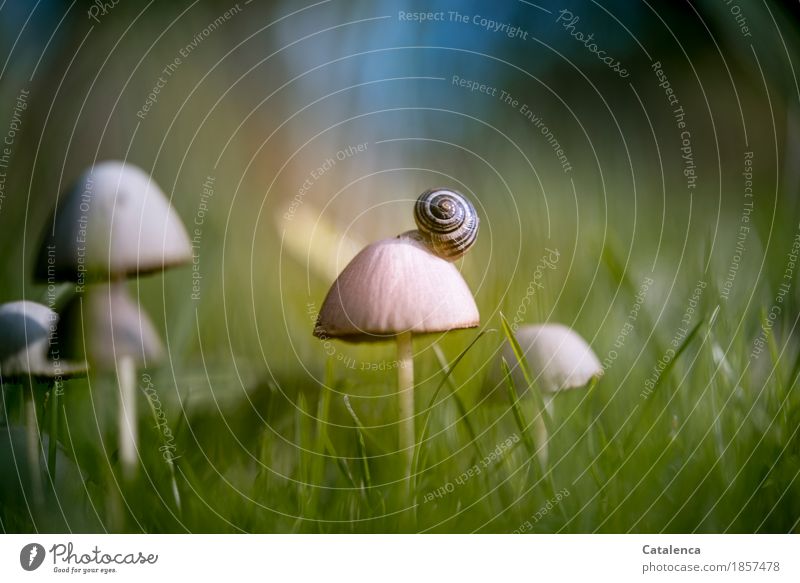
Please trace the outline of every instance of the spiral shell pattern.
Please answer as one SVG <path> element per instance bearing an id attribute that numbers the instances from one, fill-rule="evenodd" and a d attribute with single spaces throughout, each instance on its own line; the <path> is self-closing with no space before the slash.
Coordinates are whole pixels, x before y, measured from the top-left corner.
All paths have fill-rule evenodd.
<path id="1" fill-rule="evenodd" d="M 416 201 L 414 212 L 414 219 L 429 248 L 437 255 L 449 261 L 455 261 L 467 252 L 477 239 L 479 220 L 475 207 L 462 195 L 455 191 L 442 188 L 435 188 L 424 192 Z"/>

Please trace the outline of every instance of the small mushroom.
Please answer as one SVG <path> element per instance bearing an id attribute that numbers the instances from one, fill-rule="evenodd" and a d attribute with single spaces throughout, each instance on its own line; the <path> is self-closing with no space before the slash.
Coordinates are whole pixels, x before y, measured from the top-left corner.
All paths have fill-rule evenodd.
<path id="1" fill-rule="evenodd" d="M 34 391 L 35 386 L 44 385 L 50 389 L 50 434 L 48 455 L 51 472 L 55 470 L 55 450 L 58 416 L 56 403 L 58 386 L 62 380 L 85 372 L 85 367 L 78 364 L 61 360 L 57 345 L 52 358 L 50 353 L 52 334 L 58 320 L 58 315 L 46 306 L 32 301 L 16 301 L 0 305 L 0 381 L 4 385 L 21 385 L 25 406 L 25 419 L 28 467 L 37 474 L 30 477 L 34 490 L 34 496 L 40 501 L 42 497 L 42 486 L 39 464 L 40 441 Z"/>
<path id="2" fill-rule="evenodd" d="M 48 356 L 48 342 L 51 324 L 58 318 L 57 314 L 44 305 L 30 301 L 16 301 L 0 305 L 0 377 L 7 383 L 24 383 L 29 377 L 38 380 L 54 378 L 54 365 Z"/>
<path id="3" fill-rule="evenodd" d="M 587 385 L 593 378 L 601 376 L 603 372 L 602 365 L 590 347 L 580 335 L 570 328 L 561 324 L 523 325 L 515 333 L 518 342 L 526 357 L 532 373 L 537 376 L 538 386 L 547 394 L 552 395 L 560 391 L 583 387 Z M 504 356 L 508 362 L 514 362 L 513 350 L 507 343 L 504 349 Z M 512 373 L 518 383 L 524 384 L 519 368 L 515 366 Z"/>
<path id="4" fill-rule="evenodd" d="M 36 279 L 43 282 L 58 281 L 87 281 L 117 279 L 164 270 L 169 267 L 191 261 L 191 245 L 184 226 L 162 191 L 148 174 L 132 164 L 115 161 L 105 161 L 97 164 L 85 172 L 63 195 L 43 238 L 35 271 Z"/>
<path id="5" fill-rule="evenodd" d="M 137 449 L 138 437 L 136 409 L 136 370 L 141 366 L 159 362 L 163 356 L 163 347 L 158 334 L 144 311 L 129 296 L 124 282 L 115 282 L 110 284 L 90 286 L 85 294 L 74 296 L 63 310 L 56 330 L 66 356 L 72 359 L 87 362 L 92 369 L 100 372 L 116 374 L 120 394 L 118 418 L 121 462 L 129 476 L 138 459 Z"/>
<path id="6" fill-rule="evenodd" d="M 515 332 L 515 336 L 539 388 L 542 390 L 542 397 L 547 413 L 552 416 L 553 410 L 553 397 L 561 391 L 584 387 L 603 374 L 602 365 L 591 348 L 582 337 L 569 327 L 561 324 L 523 325 Z M 546 466 L 548 454 L 547 445 L 548 435 L 544 422 L 537 410 L 536 414 L 535 429 L 539 443 L 540 461 Z M 512 363 L 511 374 L 516 385 L 526 387 L 524 376 L 516 359 L 512 347 L 506 342 L 502 353 L 507 362 Z"/>
<path id="7" fill-rule="evenodd" d="M 115 161 L 104 161 L 87 170 L 64 195 L 43 238 L 35 274 L 39 281 L 75 281 L 78 293 L 88 289 L 86 307 L 94 319 L 93 325 L 87 328 L 97 339 L 87 336 L 87 359 L 95 366 L 106 366 L 110 355 L 118 360 L 116 367 L 121 397 L 120 416 L 121 458 L 125 473 L 131 477 L 135 471 L 137 433 L 133 421 L 136 417 L 135 366 L 138 361 L 130 352 L 130 342 L 142 341 L 142 363 L 147 354 L 144 348 L 155 345 L 156 335 L 149 323 L 141 325 L 138 334 L 132 333 L 127 325 L 132 319 L 119 315 L 131 313 L 131 302 L 125 303 L 122 292 L 105 284 L 133 276 L 160 271 L 169 267 L 189 262 L 192 257 L 191 245 L 184 226 L 161 190 L 148 174 L 132 164 Z M 63 335 L 70 336 L 81 330 L 79 321 L 72 318 L 60 327 Z M 113 321 L 101 326 L 98 318 L 115 316 L 126 321 L 122 328 Z M 104 331 L 114 337 L 116 350 L 102 342 Z M 137 306 L 132 306 L 140 322 L 148 322 Z M 91 289 L 94 284 L 102 286 L 94 294 Z M 79 326 L 76 330 L 69 329 L 72 324 Z"/>
<path id="8" fill-rule="evenodd" d="M 474 233 L 467 246 L 463 245 L 463 232 L 458 232 L 450 225 L 446 225 L 450 232 L 458 235 L 458 251 L 449 250 L 444 255 L 436 251 L 445 247 L 439 238 L 434 245 L 429 234 L 421 230 L 407 232 L 395 238 L 383 240 L 367 246 L 347 265 L 329 290 L 319 314 L 314 335 L 320 339 L 335 338 L 353 342 L 370 342 L 393 339 L 397 342 L 400 431 L 400 447 L 405 457 L 406 477 L 410 476 L 416 439 L 414 425 L 415 414 L 412 335 L 478 327 L 479 313 L 472 294 L 457 268 L 449 260 L 464 253 L 475 239 Z M 424 193 L 420 198 L 442 217 L 468 205 L 467 212 L 461 212 L 460 219 L 470 221 L 470 228 L 477 230 L 477 218 L 471 204 L 459 194 L 448 190 L 437 189 Z M 434 191 L 446 199 L 445 209 L 439 212 L 435 201 L 429 202 Z"/>

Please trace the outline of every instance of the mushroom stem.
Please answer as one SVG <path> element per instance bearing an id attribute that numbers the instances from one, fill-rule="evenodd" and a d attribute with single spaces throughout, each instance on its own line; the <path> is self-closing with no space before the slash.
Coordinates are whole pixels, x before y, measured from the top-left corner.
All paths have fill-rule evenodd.
<path id="1" fill-rule="evenodd" d="M 554 415 L 554 393 L 546 393 L 542 395 L 545 411 L 551 420 L 553 419 Z"/>
<path id="2" fill-rule="evenodd" d="M 119 409 L 118 413 L 120 458 L 125 479 L 132 479 L 136 473 L 138 436 L 136 406 L 135 369 L 134 360 L 130 357 L 121 357 L 117 363 L 117 375 L 119 390 Z"/>
<path id="3" fill-rule="evenodd" d="M 413 355 L 412 336 L 411 332 L 407 331 L 397 335 L 398 366 L 399 429 L 400 435 L 399 447 L 403 453 L 404 461 L 404 473 L 407 479 L 411 477 L 414 448 L 416 440 L 415 433 L 415 420 Z"/>
<path id="4" fill-rule="evenodd" d="M 33 496 L 35 504 L 40 507 L 43 503 L 43 488 L 40 464 L 39 441 L 36 406 L 34 396 L 34 392 L 33 379 L 28 379 L 27 387 L 23 387 L 25 418 L 26 442 L 26 449 L 31 476 L 31 482 L 33 490 Z"/>
<path id="5" fill-rule="evenodd" d="M 549 462 L 549 433 L 547 427 L 545 416 L 552 420 L 554 413 L 554 394 L 545 392 L 542 396 L 544 410 L 537 414 L 534 423 L 535 438 L 538 446 L 539 458 L 540 463 L 544 472 L 548 472 Z"/>

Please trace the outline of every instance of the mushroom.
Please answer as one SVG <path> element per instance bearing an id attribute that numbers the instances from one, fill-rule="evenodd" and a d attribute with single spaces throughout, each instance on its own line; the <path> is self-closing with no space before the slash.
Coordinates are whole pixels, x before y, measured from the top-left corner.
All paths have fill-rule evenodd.
<path id="1" fill-rule="evenodd" d="M 136 412 L 136 369 L 160 361 L 163 356 L 163 347 L 159 336 L 146 314 L 128 295 L 124 282 L 115 282 L 110 284 L 97 284 L 89 287 L 84 295 L 75 295 L 64 308 L 56 331 L 68 358 L 87 362 L 92 369 L 102 373 L 116 374 L 120 393 L 118 417 L 118 424 L 121 464 L 129 476 L 137 461 L 138 434 Z"/>
<path id="2" fill-rule="evenodd" d="M 115 285 L 100 287 L 97 293 L 92 293 L 91 287 L 121 281 L 128 277 L 154 272 L 191 261 L 192 249 L 186 230 L 162 191 L 147 173 L 132 164 L 115 161 L 100 162 L 87 170 L 65 194 L 54 214 L 52 225 L 43 238 L 35 275 L 39 281 L 74 281 L 76 293 L 88 290 L 85 308 L 95 321 L 87 330 L 101 339 L 104 331 L 110 333 L 116 343 L 113 347 L 87 336 L 88 361 L 106 368 L 110 358 L 119 358 L 116 368 L 121 400 L 120 415 L 121 458 L 126 474 L 132 475 L 136 458 L 136 417 L 135 366 L 140 360 L 129 358 L 128 342 L 158 339 L 146 318 L 137 307 L 123 300 L 122 288 Z M 111 318 L 134 311 L 139 322 L 148 322 L 137 334 L 129 338 L 127 328 L 113 321 L 101 326 L 98 318 Z M 73 318 L 61 326 L 62 334 L 73 335 L 81 329 L 80 322 Z"/>
<path id="3" fill-rule="evenodd" d="M 25 419 L 28 466 L 33 474 L 29 477 L 34 488 L 34 497 L 40 502 L 42 498 L 42 484 L 39 469 L 39 453 L 40 443 L 34 389 L 36 385 L 44 385 L 50 388 L 50 437 L 48 451 L 49 466 L 52 473 L 55 469 L 55 449 L 58 417 L 57 406 L 57 396 L 62 380 L 85 372 L 85 367 L 75 363 L 62 361 L 56 344 L 50 345 L 58 319 L 58 315 L 46 306 L 32 301 L 16 301 L 0 305 L 0 381 L 4 386 L 16 384 L 22 387 L 25 406 Z M 49 348 L 53 348 L 52 357 Z"/>
<path id="4" fill-rule="evenodd" d="M 191 261 L 192 250 L 185 228 L 164 194 L 148 174 L 132 164 L 115 161 L 106 161 L 97 164 L 85 172 L 68 190 L 62 198 L 41 244 L 35 274 L 36 279 L 41 282 L 64 281 L 79 282 L 118 279 L 159 271 Z"/>
<path id="5" fill-rule="evenodd" d="M 451 261 L 463 255 L 474 242 L 477 234 L 478 220 L 474 208 L 461 194 L 445 189 L 432 189 L 420 196 L 415 207 L 415 217 L 419 230 L 406 232 L 395 238 L 382 240 L 366 247 L 348 264 L 333 284 L 324 301 L 313 334 L 320 339 L 336 338 L 353 342 L 370 342 L 393 339 L 397 342 L 400 450 L 404 453 L 405 475 L 410 478 L 416 439 L 414 425 L 415 412 L 412 335 L 478 327 L 479 312 L 469 288 L 458 270 Z M 437 222 L 434 237 L 426 216 L 431 214 Z"/>
<path id="6" fill-rule="evenodd" d="M 603 374 L 603 368 L 598 358 L 583 338 L 572 329 L 562 324 L 524 325 L 515 331 L 515 336 L 538 386 L 542 392 L 542 397 L 547 413 L 552 416 L 553 412 L 553 398 L 558 392 L 583 387 Z M 506 341 L 503 351 L 503 357 L 510 363 L 516 363 L 510 371 L 516 385 L 526 386 L 522 370 L 516 360 L 512 347 Z M 536 430 L 540 448 L 540 459 L 545 466 L 547 459 L 547 430 L 542 418 L 537 412 Z"/>
<path id="7" fill-rule="evenodd" d="M 518 342 L 527 359 L 531 369 L 538 376 L 537 381 L 546 395 L 552 396 L 560 391 L 584 387 L 593 379 L 602 375 L 603 371 L 600 361 L 585 340 L 571 328 L 561 324 L 523 325 L 515 333 Z M 506 343 L 503 354 L 509 362 L 514 362 L 514 355 L 510 345 Z M 512 372 L 518 382 L 523 383 L 520 369 L 516 366 Z"/>

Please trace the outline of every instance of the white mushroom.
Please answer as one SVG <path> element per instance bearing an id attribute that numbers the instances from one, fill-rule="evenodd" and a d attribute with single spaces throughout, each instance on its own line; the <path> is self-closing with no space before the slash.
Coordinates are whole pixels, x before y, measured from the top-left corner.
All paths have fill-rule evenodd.
<path id="1" fill-rule="evenodd" d="M 322 306 L 314 334 L 319 337 L 334 337 L 349 341 L 372 341 L 388 339 L 402 333 L 430 333 L 479 326 L 479 314 L 472 294 L 460 273 L 454 264 L 431 253 L 414 232 L 371 244 L 361 251 L 346 267 L 333 284 Z"/>
<path id="2" fill-rule="evenodd" d="M 445 249 L 445 244 L 439 240 L 433 245 L 429 234 L 418 231 L 407 232 L 395 238 L 383 240 L 365 247 L 345 268 L 330 289 L 320 311 L 314 335 L 322 339 L 337 338 L 354 342 L 369 342 L 390 339 L 397 341 L 400 432 L 400 447 L 405 457 L 406 475 L 410 476 L 416 439 L 414 425 L 415 414 L 412 335 L 478 327 L 479 313 L 472 294 L 455 265 L 449 261 L 456 253 L 463 254 L 475 240 L 478 222 L 471 204 L 458 193 L 442 189 L 435 189 L 422 194 L 417 204 L 419 212 L 433 210 L 440 223 L 460 212 L 456 219 L 462 222 L 469 219 L 468 228 L 475 231 L 464 245 L 464 230 L 458 231 L 450 224 L 445 225 L 456 237 L 457 250 Z"/>
<path id="3" fill-rule="evenodd" d="M 0 375 L 5 382 L 23 382 L 28 378 L 52 378 L 54 367 L 48 356 L 48 340 L 51 323 L 58 318 L 56 314 L 46 306 L 32 301 L 16 301 L 0 305 Z"/>
<path id="4" fill-rule="evenodd" d="M 85 172 L 64 195 L 43 238 L 35 275 L 40 281 L 77 281 L 76 290 L 83 291 L 83 283 L 89 284 L 86 306 L 94 319 L 91 332 L 94 337 L 88 337 L 87 356 L 92 365 L 102 368 L 108 366 L 110 357 L 119 359 L 114 367 L 118 376 L 121 400 L 120 416 L 121 458 L 126 474 L 131 475 L 135 472 L 136 430 L 133 422 L 136 418 L 135 365 L 145 360 L 147 346 L 154 347 L 157 336 L 150 326 L 142 324 L 137 336 L 127 337 L 130 319 L 120 314 L 131 314 L 131 304 L 121 299 L 124 295 L 120 290 L 104 287 L 92 294 L 91 285 L 163 270 L 171 266 L 189 262 L 192 256 L 191 245 L 184 227 L 162 191 L 148 174 L 132 164 L 115 161 L 106 161 L 97 164 Z M 122 327 L 110 322 L 102 326 L 98 318 L 115 316 L 126 321 Z M 68 330 L 73 320 L 60 327 L 64 336 L 73 335 L 82 329 Z M 139 355 L 129 342 L 143 341 Z M 114 337 L 116 351 L 102 340 Z M 138 321 L 145 322 L 146 318 L 133 306 Z M 105 294 L 107 301 L 98 300 Z"/>
<path id="5" fill-rule="evenodd" d="M 46 306 L 32 301 L 16 301 L 0 305 L 0 378 L 4 386 L 10 384 L 21 384 L 25 406 L 25 425 L 27 433 L 27 443 L 28 467 L 37 474 L 31 476 L 35 497 L 41 500 L 42 492 L 41 476 L 39 475 L 40 441 L 34 391 L 34 384 L 45 383 L 50 387 L 50 431 L 51 435 L 49 451 L 50 469 L 54 470 L 57 423 L 57 387 L 52 386 L 68 377 L 83 373 L 86 368 L 78 364 L 62 361 L 57 352 L 54 360 L 50 355 L 52 333 L 58 320 L 58 315 Z"/>
<path id="6" fill-rule="evenodd" d="M 65 355 L 72 359 L 86 361 L 94 370 L 116 374 L 120 392 L 119 413 L 120 460 L 128 472 L 134 467 L 138 458 L 137 450 L 138 436 L 136 409 L 136 370 L 139 366 L 157 363 L 163 357 L 163 347 L 158 335 L 146 314 L 128 295 L 124 282 L 116 282 L 111 284 L 90 286 L 85 295 L 75 295 L 63 310 L 57 331 Z"/>
<path id="7" fill-rule="evenodd" d="M 553 412 L 553 397 L 561 391 L 584 387 L 592 380 L 601 377 L 603 370 L 600 361 L 585 340 L 572 329 L 561 324 L 523 325 L 515 332 L 515 336 L 537 386 L 541 391 L 542 399 L 547 413 L 552 416 Z M 541 413 L 535 409 L 534 427 L 536 435 L 540 461 L 545 468 L 548 460 L 548 432 Z M 511 346 L 506 342 L 503 349 L 503 357 L 509 364 L 513 380 L 517 386 L 523 387 L 523 392 L 528 389 L 524 376 Z"/>
<path id="8" fill-rule="evenodd" d="M 526 358 L 539 387 L 544 391 L 551 394 L 562 391 L 586 386 L 592 379 L 601 375 L 603 371 L 601 363 L 585 340 L 572 329 L 561 324 L 523 325 L 515 332 L 515 336 Z M 504 348 L 504 356 L 509 363 L 515 363 L 513 351 L 507 343 Z M 518 367 L 513 367 L 512 374 L 519 385 L 524 387 L 524 380 Z"/>
<path id="9" fill-rule="evenodd" d="M 147 173 L 132 164 L 115 161 L 106 161 L 97 164 L 82 175 L 62 197 L 43 239 L 35 273 L 37 280 L 75 281 L 113 279 L 157 271 L 191 261 L 191 245 L 184 226 L 159 187 Z"/>

